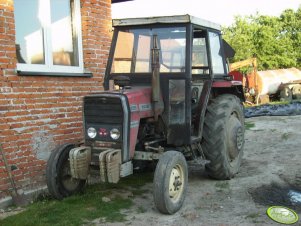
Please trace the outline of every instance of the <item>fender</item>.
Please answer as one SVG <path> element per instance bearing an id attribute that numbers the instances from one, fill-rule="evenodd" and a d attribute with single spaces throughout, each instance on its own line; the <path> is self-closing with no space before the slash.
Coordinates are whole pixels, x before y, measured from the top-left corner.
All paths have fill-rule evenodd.
<path id="1" fill-rule="evenodd" d="M 234 95 L 235 95 L 240 98 L 240 99 L 243 103 L 245 100 L 245 98 L 243 90 L 243 85 L 241 81 L 227 81 L 224 80 L 220 81 L 213 81 L 212 88 L 214 94 L 219 95 L 226 93 L 231 93 Z"/>

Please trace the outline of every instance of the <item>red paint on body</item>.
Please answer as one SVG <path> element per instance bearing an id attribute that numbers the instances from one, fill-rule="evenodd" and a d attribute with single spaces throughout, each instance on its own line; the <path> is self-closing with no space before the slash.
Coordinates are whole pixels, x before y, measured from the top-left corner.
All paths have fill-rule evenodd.
<path id="1" fill-rule="evenodd" d="M 129 150 L 130 152 L 130 158 L 133 158 L 136 144 L 140 121 L 141 118 L 149 118 L 154 116 L 151 99 L 152 95 L 151 88 L 149 87 L 136 87 L 124 91 L 124 94 L 127 96 L 130 108 L 131 113 L 130 120 L 130 142 L 129 140 L 130 146 Z"/>
<path id="2" fill-rule="evenodd" d="M 238 71 L 232 71 L 228 73 L 230 74 L 229 75 L 233 77 L 233 81 L 239 81 L 243 82 L 243 78 L 244 78 L 243 74 Z"/>
<path id="3" fill-rule="evenodd" d="M 242 85 L 242 82 L 240 81 L 214 81 L 212 85 L 213 88 L 227 88 L 235 86 Z"/>

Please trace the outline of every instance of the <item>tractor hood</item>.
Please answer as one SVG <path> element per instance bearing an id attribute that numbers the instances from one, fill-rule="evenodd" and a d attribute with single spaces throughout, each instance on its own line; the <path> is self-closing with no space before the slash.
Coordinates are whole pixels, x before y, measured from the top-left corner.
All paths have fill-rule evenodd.
<path id="1" fill-rule="evenodd" d="M 152 97 L 152 92 L 151 87 L 136 87 L 134 88 L 128 89 L 123 92 L 123 94 L 127 96 L 128 101 L 130 109 L 130 140 L 129 145 L 130 155 L 131 159 L 134 155 L 138 132 L 140 123 L 140 119 L 145 118 L 149 118 L 154 116 L 153 106 L 151 101 Z"/>
<path id="2" fill-rule="evenodd" d="M 130 110 L 132 113 L 135 112 L 139 113 L 140 118 L 151 117 L 154 115 L 153 110 L 151 99 L 152 99 L 152 91 L 150 87 L 134 87 L 136 88 L 127 89 L 122 93 L 127 96 L 129 104 Z"/>

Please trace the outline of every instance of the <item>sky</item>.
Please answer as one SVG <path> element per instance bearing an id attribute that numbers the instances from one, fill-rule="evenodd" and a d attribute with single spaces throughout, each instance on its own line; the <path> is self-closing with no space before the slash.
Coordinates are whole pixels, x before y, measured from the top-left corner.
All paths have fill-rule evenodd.
<path id="1" fill-rule="evenodd" d="M 279 16 L 283 10 L 291 8 L 295 10 L 301 7 L 301 0 L 210 0 L 206 1 L 202 0 L 136 0 L 128 2 L 112 4 L 112 18 L 130 18 L 137 17 L 160 16 L 164 16 L 188 14 L 204 19 L 226 26 L 231 25 L 234 21 L 234 16 L 240 15 L 243 16 L 256 14 L 256 12 L 263 15 L 268 15 Z"/>

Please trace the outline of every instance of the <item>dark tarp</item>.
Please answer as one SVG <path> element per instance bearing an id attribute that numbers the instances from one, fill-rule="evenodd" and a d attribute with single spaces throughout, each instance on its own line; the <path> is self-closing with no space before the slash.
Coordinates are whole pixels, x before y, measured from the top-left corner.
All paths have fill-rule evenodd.
<path id="1" fill-rule="evenodd" d="M 275 105 L 264 105 L 246 108 L 245 111 L 245 116 L 246 118 L 262 116 L 282 116 L 297 115 L 301 115 L 301 102 L 294 102 L 289 104 Z"/>

